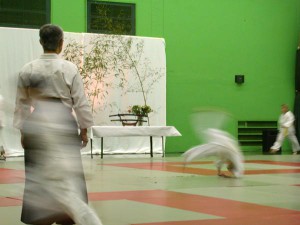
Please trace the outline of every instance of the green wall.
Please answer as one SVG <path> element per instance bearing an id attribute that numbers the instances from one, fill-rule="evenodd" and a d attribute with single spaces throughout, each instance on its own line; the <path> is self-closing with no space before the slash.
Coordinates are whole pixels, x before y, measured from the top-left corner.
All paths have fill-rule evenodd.
<path id="1" fill-rule="evenodd" d="M 85 32 L 86 30 L 86 1 L 84 0 L 51 0 L 51 23 L 60 25 L 65 31 L 74 32 Z"/>
<path id="2" fill-rule="evenodd" d="M 224 108 L 234 114 L 236 120 L 277 120 L 280 110 L 280 104 L 285 102 L 292 106 L 294 94 L 294 82 L 295 54 L 298 38 L 296 0 L 291 1 L 269 0 L 213 0 L 201 1 L 197 0 L 183 1 L 165 0 L 165 19 L 164 23 L 167 48 L 167 62 L 168 70 L 167 77 L 168 123 L 176 126 L 183 134 L 182 140 L 168 139 L 167 150 L 182 151 L 197 143 L 190 125 L 188 116 L 193 108 L 201 106 L 216 106 Z M 234 74 L 245 74 L 245 83 L 239 86 L 234 83 Z M 236 122 L 230 131 L 237 132 Z"/>
<path id="3" fill-rule="evenodd" d="M 195 136 L 190 120 L 190 115 L 194 108 L 212 106 L 221 107 L 232 113 L 235 119 L 228 127 L 228 131 L 237 135 L 237 120 L 278 120 L 281 103 L 288 103 L 292 109 L 294 93 L 295 54 L 299 39 L 300 29 L 300 0 L 294 0 L 138 0 L 121 0 L 112 2 L 119 2 L 136 3 L 136 28 L 138 36 L 163 37 L 166 41 L 167 67 L 167 125 L 174 125 L 182 133 L 183 137 L 167 138 L 166 149 L 167 153 L 183 152 L 200 141 Z M 52 22 L 59 24 L 67 31 L 80 32 L 86 32 L 86 0 L 52 0 Z M 245 81 L 244 85 L 235 85 L 234 80 L 234 74 L 245 74 Z"/>
<path id="4" fill-rule="evenodd" d="M 163 0 L 104 0 L 107 2 L 136 3 L 136 24 L 137 30 L 136 35 L 140 36 L 163 37 L 163 18 L 164 14 L 163 9 Z M 74 32 L 86 32 L 87 28 L 86 22 L 87 12 L 87 0 L 51 0 L 51 22 L 54 24 L 59 24 L 65 31 Z"/>
<path id="5" fill-rule="evenodd" d="M 297 1 L 298 5 L 296 3 L 297 16 L 297 20 L 298 24 L 297 25 L 299 38 L 298 41 L 298 45 L 300 48 L 300 1 Z"/>

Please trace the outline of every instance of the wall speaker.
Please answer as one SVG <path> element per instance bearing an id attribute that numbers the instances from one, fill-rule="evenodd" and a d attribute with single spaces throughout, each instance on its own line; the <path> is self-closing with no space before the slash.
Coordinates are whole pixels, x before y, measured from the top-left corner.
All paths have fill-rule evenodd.
<path id="1" fill-rule="evenodd" d="M 244 82 L 244 75 L 235 75 L 235 83 L 239 84 L 243 84 Z"/>

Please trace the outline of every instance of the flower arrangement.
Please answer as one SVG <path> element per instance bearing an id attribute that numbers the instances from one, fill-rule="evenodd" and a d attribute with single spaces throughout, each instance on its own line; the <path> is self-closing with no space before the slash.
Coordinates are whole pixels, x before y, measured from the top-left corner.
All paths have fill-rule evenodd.
<path id="1" fill-rule="evenodd" d="M 148 114 L 149 113 L 153 111 L 150 106 L 146 105 L 140 106 L 142 105 L 134 105 L 130 107 L 128 111 L 130 113 L 132 113 L 138 116 L 147 116 Z"/>

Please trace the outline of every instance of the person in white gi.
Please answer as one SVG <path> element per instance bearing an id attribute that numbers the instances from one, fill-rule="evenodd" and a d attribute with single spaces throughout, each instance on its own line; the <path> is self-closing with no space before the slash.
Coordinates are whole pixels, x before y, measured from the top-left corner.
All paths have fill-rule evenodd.
<path id="1" fill-rule="evenodd" d="M 294 115 L 289 109 L 287 104 L 282 104 L 281 107 L 281 115 L 279 116 L 278 125 L 279 125 L 278 132 L 275 143 L 273 145 L 270 149 L 270 153 L 276 153 L 280 148 L 285 138 L 288 137 L 292 145 L 292 150 L 295 155 L 300 151 L 300 148 L 299 143 L 295 134 L 295 130 L 294 123 L 295 119 Z"/>
<path id="2" fill-rule="evenodd" d="M 0 160 L 6 160 L 4 144 L 3 129 L 4 131 L 4 100 L 1 94 L 0 97 Z"/>
<path id="3" fill-rule="evenodd" d="M 227 177 L 241 178 L 244 173 L 244 159 L 239 146 L 238 142 L 228 133 L 219 129 L 209 128 L 204 131 L 206 138 L 207 143 L 200 145 L 194 147 L 186 151 L 183 155 L 186 163 L 191 161 L 197 158 L 202 158 L 211 156 L 215 156 L 218 158 L 215 163 L 217 168 L 217 172 L 218 176 Z M 227 175 L 221 171 L 224 164 L 227 164 L 227 169 L 232 174 Z"/>
<path id="4" fill-rule="evenodd" d="M 85 94 L 82 80 L 76 65 L 59 57 L 63 44 L 63 32 L 61 28 L 50 24 L 46 24 L 40 28 L 39 34 L 44 53 L 41 57 L 25 65 L 21 70 L 19 74 L 14 117 L 14 126 L 21 131 L 21 143 L 24 149 L 25 175 L 25 183 L 21 221 L 26 224 L 39 225 L 63 224 L 98 225 L 102 224 L 96 214 L 88 205 L 87 191 L 81 157 L 80 149 L 86 146 L 88 141 L 87 129 L 93 125 L 93 116 Z M 77 119 L 72 115 L 74 110 Z"/>

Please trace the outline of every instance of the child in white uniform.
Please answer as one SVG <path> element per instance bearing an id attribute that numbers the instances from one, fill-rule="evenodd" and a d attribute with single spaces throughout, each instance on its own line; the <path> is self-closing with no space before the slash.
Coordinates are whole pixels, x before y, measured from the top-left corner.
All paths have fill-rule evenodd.
<path id="1" fill-rule="evenodd" d="M 292 150 L 294 155 L 295 155 L 300 151 L 300 147 L 296 136 L 295 133 L 294 123 L 295 119 L 294 114 L 291 112 L 286 104 L 282 104 L 281 109 L 281 114 L 278 121 L 279 125 L 279 132 L 276 139 L 275 143 L 273 145 L 270 150 L 270 153 L 276 153 L 280 148 L 285 138 L 288 137 L 292 145 Z"/>

